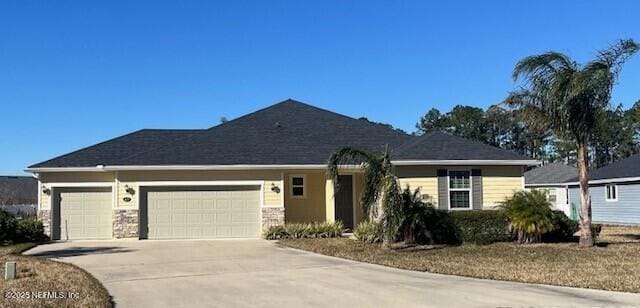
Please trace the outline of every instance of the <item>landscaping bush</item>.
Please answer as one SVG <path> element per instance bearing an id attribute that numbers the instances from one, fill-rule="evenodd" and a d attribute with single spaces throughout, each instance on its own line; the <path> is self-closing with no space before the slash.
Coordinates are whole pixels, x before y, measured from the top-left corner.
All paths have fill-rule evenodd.
<path id="1" fill-rule="evenodd" d="M 553 230 L 547 233 L 542 235 L 542 241 L 549 243 L 572 242 L 576 240 L 576 238 L 574 235 L 579 229 L 579 225 L 577 221 L 572 220 L 568 217 L 561 211 L 552 211 Z"/>
<path id="2" fill-rule="evenodd" d="M 379 222 L 365 221 L 358 224 L 354 231 L 354 235 L 357 240 L 367 243 L 377 243 L 382 242 L 383 237 L 383 233 L 382 226 Z"/>
<path id="3" fill-rule="evenodd" d="M 48 240 L 48 237 L 44 233 L 44 228 L 42 222 L 38 221 L 35 217 L 31 217 L 22 219 L 17 222 L 15 235 L 14 240 L 15 243 L 26 242 L 42 243 Z"/>
<path id="4" fill-rule="evenodd" d="M 426 227 L 423 231 L 418 233 L 418 242 L 429 244 L 449 244 L 454 245 L 462 243 L 462 239 L 460 235 L 460 231 L 449 211 L 436 209 L 430 206 L 423 213 Z"/>
<path id="5" fill-rule="evenodd" d="M 554 229 L 551 206 L 545 193 L 541 191 L 533 190 L 535 191 L 519 191 L 515 193 L 500 204 L 500 208 L 504 210 L 510 222 L 510 228 L 517 236 L 517 242 L 523 244 L 541 242 L 543 234 L 550 232 Z"/>
<path id="6" fill-rule="evenodd" d="M 282 225 L 272 226 L 266 229 L 263 234 L 263 238 L 270 240 L 289 239 L 312 238 L 322 238 L 341 237 L 344 229 L 343 223 L 339 222 L 329 223 L 323 222 L 325 223 L 294 223 Z"/>
<path id="7" fill-rule="evenodd" d="M 11 243 L 14 241 L 17 221 L 13 215 L 5 210 L 0 209 L 0 245 Z"/>
<path id="8" fill-rule="evenodd" d="M 509 222 L 508 218 L 504 212 L 499 210 L 474 210 L 472 211 L 453 211 L 449 214 L 459 233 L 460 240 L 464 243 L 471 243 L 480 245 L 484 245 L 499 242 L 510 241 L 512 237 L 509 228 Z"/>
<path id="9" fill-rule="evenodd" d="M 41 222 L 34 217 L 29 217 L 22 219 L 16 219 L 16 217 L 7 211 L 0 209 L 0 244 L 13 244 L 27 242 L 34 242 L 39 243 L 47 241 L 48 237 L 44 233 L 44 228 Z"/>

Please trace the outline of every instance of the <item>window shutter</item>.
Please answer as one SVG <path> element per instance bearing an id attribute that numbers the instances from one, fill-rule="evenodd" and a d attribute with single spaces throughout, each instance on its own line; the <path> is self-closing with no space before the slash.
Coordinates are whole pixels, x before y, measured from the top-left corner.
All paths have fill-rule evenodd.
<path id="1" fill-rule="evenodd" d="M 471 173 L 472 179 L 472 206 L 474 210 L 481 210 L 483 207 L 483 193 L 482 180 L 481 169 L 472 169 Z"/>
<path id="2" fill-rule="evenodd" d="M 448 210 L 449 206 L 448 193 L 447 173 L 447 169 L 438 169 L 437 172 L 438 194 L 438 209 L 444 210 Z"/>

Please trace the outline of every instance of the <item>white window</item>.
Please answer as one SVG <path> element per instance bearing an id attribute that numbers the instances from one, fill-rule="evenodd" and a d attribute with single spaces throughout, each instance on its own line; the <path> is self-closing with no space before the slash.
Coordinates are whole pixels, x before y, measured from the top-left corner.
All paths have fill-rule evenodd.
<path id="1" fill-rule="evenodd" d="M 305 189 L 306 181 L 306 176 L 304 175 L 293 175 L 290 177 L 291 197 L 294 198 L 305 198 L 306 196 L 306 187 Z"/>
<path id="2" fill-rule="evenodd" d="M 605 186 L 605 197 L 606 201 L 617 201 L 618 199 L 617 189 L 617 185 L 613 184 L 608 184 L 606 185 Z"/>
<path id="3" fill-rule="evenodd" d="M 551 189 L 547 189 L 547 200 L 552 203 L 555 203 L 557 199 L 556 193 L 556 189 L 554 188 L 549 188 Z"/>
<path id="4" fill-rule="evenodd" d="M 470 171 L 464 171 L 451 170 L 449 173 L 449 203 L 450 209 L 471 209 L 471 175 Z"/>

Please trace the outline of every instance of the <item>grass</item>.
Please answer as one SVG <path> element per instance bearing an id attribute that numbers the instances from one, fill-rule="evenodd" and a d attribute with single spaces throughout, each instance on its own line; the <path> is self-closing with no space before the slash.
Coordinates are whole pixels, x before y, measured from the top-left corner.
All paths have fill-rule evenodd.
<path id="1" fill-rule="evenodd" d="M 347 238 L 321 239 L 281 240 L 280 244 L 291 247 L 337 257 L 411 270 L 480 278 L 608 290 L 640 293 L 640 227 L 604 226 L 599 241 L 599 247 L 588 249 L 579 248 L 576 243 L 520 245 L 512 243 L 497 243 L 484 246 L 468 245 L 422 250 L 385 250 L 378 244 L 368 244 Z"/>
<path id="2" fill-rule="evenodd" d="M 81 268 L 70 264 L 43 259 L 31 256 L 19 255 L 24 251 L 35 246 L 32 242 L 0 247 L 0 261 L 2 265 L 0 269 L 0 297 L 1 307 L 113 307 L 111 298 L 106 289 L 92 276 Z M 17 261 L 17 279 L 9 281 L 4 280 L 4 261 Z M 46 294 L 37 292 L 64 292 L 65 298 L 34 299 L 33 295 L 46 296 Z M 77 298 L 69 298 L 69 292 L 77 294 Z M 13 298 L 14 296 L 31 297 L 18 299 Z"/>

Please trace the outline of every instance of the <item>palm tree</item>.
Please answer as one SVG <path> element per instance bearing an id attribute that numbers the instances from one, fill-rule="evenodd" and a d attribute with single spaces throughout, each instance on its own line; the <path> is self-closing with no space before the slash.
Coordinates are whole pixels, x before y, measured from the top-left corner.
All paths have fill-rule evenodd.
<path id="1" fill-rule="evenodd" d="M 638 51 L 639 45 L 632 40 L 621 40 L 609 48 L 599 52 L 597 58 L 581 66 L 564 54 L 557 52 L 550 52 L 525 58 L 518 62 L 513 72 L 514 82 L 521 78 L 526 81 L 521 89 L 510 94 L 505 103 L 510 106 L 519 108 L 532 126 L 548 129 L 558 137 L 572 142 L 576 145 L 581 197 L 580 233 L 580 247 L 592 247 L 594 243 L 591 227 L 591 204 L 588 185 L 588 148 L 595 125 L 597 112 L 608 107 L 612 89 L 622 66 L 628 58 Z"/>
<path id="2" fill-rule="evenodd" d="M 416 230 L 426 230 L 428 226 L 427 225 L 426 217 L 429 204 L 425 203 L 422 199 L 419 187 L 412 191 L 408 185 L 401 191 L 401 196 L 402 200 L 400 214 L 401 212 L 401 220 L 400 224 L 403 233 L 403 237 L 405 244 L 414 244 L 416 241 Z"/>
<path id="3" fill-rule="evenodd" d="M 499 205 L 500 208 L 504 209 L 510 221 L 511 227 L 517 235 L 518 242 L 522 244 L 529 243 L 540 242 L 543 234 L 552 231 L 554 227 L 553 220 L 553 213 L 551 209 L 551 205 L 547 199 L 546 193 L 534 190 L 530 192 L 524 191 L 517 192 L 511 197 L 506 200 Z"/>
<path id="4" fill-rule="evenodd" d="M 383 152 L 371 152 L 349 147 L 344 147 L 331 154 L 327 165 L 328 173 L 328 177 L 332 180 L 334 188 L 334 193 L 339 190 L 339 169 L 344 166 L 350 166 L 357 165 L 361 166 L 364 172 L 364 187 L 360 202 L 364 212 L 367 213 L 370 219 L 377 220 L 382 223 L 384 235 L 383 244 L 387 248 L 394 241 L 400 226 L 399 208 L 402 201 L 398 182 L 393 170 L 393 166 L 387 149 Z"/>

